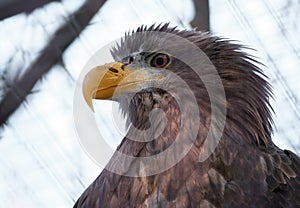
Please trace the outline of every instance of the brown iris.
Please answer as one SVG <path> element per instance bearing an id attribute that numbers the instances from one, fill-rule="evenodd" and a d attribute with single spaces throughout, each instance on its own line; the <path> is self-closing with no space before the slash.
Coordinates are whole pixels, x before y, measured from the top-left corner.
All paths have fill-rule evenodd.
<path id="1" fill-rule="evenodd" d="M 151 66 L 153 67 L 160 68 L 164 68 L 169 64 L 171 59 L 169 55 L 161 53 L 157 53 L 159 54 L 154 55 L 150 63 Z"/>

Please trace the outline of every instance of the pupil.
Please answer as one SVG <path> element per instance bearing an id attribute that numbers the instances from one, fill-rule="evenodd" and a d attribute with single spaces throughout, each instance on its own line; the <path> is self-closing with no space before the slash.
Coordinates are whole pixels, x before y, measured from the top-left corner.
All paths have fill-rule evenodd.
<path id="1" fill-rule="evenodd" d="M 164 64 L 164 59 L 162 57 L 158 57 L 156 60 L 157 65 L 161 66 L 162 65 Z"/>

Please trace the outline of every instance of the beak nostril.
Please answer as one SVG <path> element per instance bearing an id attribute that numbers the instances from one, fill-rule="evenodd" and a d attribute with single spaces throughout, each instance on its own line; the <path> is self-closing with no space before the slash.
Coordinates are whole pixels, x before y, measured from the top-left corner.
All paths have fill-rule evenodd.
<path id="1" fill-rule="evenodd" d="M 123 64 L 122 66 L 121 64 L 121 69 L 124 70 L 125 70 L 125 66 L 128 64 Z"/>
<path id="2" fill-rule="evenodd" d="M 109 70 L 110 71 L 116 73 L 118 73 L 118 70 L 114 68 L 110 67 Z"/>

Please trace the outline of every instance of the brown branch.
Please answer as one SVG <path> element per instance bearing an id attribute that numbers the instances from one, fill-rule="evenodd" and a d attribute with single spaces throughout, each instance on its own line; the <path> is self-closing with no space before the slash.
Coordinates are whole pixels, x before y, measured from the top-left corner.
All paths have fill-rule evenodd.
<path id="1" fill-rule="evenodd" d="M 210 29 L 209 24 L 210 26 L 209 15 L 209 0 L 193 0 L 195 9 L 195 15 L 194 19 L 190 23 L 193 28 L 197 27 L 198 30 L 207 31 L 211 30 Z"/>
<path id="2" fill-rule="evenodd" d="M 56 1 L 60 1 L 58 0 L 25 0 L 27 1 L 21 0 L 10 0 L 8 1 L 0 2 L 0 20 L 4 19 L 5 18 L 10 17 L 23 12 L 28 13 L 32 12 L 35 9 L 43 6 L 48 3 Z"/>
<path id="3" fill-rule="evenodd" d="M 41 55 L 37 58 L 35 62 L 29 66 L 25 73 L 20 80 L 17 80 L 15 84 L 9 90 L 5 95 L 0 105 L 0 127 L 4 124 L 12 113 L 19 107 L 26 98 L 26 97 L 31 91 L 36 82 L 52 68 L 52 66 L 59 62 L 65 49 L 76 39 L 80 33 L 88 24 L 92 18 L 101 7 L 107 0 L 86 0 L 86 3 L 73 14 L 69 19 L 54 35 L 52 39 L 41 53 Z"/>

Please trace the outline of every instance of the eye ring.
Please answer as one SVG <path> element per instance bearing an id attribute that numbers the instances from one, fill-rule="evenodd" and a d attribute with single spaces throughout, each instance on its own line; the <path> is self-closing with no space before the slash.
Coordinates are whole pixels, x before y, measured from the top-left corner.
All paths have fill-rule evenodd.
<path id="1" fill-rule="evenodd" d="M 152 58 L 150 62 L 150 64 L 152 67 L 161 68 L 165 68 L 170 63 L 171 59 L 169 55 L 162 53 L 159 53 L 155 54 Z"/>

